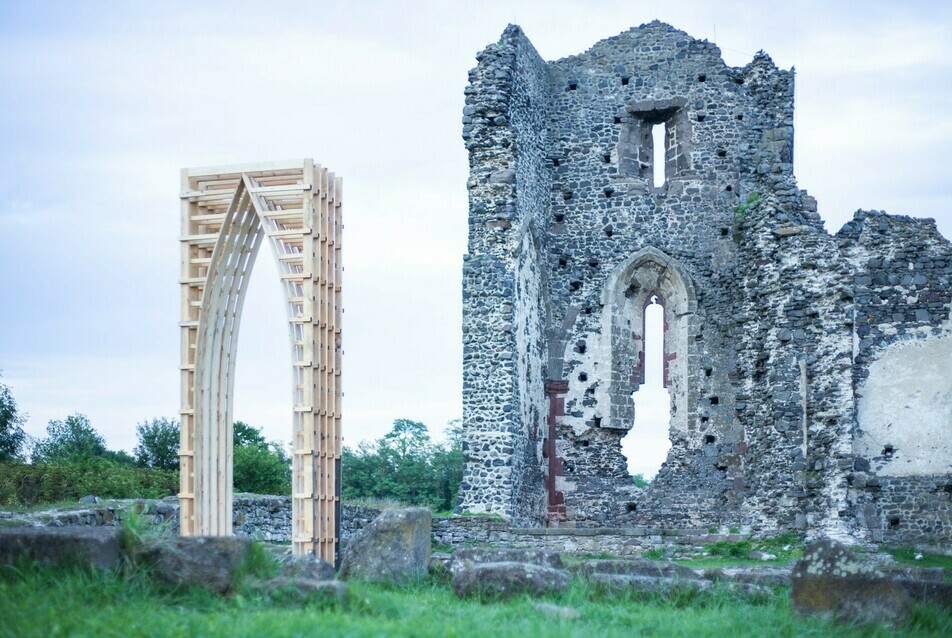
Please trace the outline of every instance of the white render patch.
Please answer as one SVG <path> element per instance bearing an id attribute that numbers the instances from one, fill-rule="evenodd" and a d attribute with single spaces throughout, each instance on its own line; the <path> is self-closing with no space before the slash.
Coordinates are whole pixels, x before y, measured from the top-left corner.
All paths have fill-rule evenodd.
<path id="1" fill-rule="evenodd" d="M 857 418 L 860 431 L 855 440 L 855 452 L 870 459 L 880 476 L 909 476 L 952 472 L 952 342 L 952 331 L 939 336 L 898 342 L 886 350 L 869 368 L 869 377 L 858 392 Z"/>

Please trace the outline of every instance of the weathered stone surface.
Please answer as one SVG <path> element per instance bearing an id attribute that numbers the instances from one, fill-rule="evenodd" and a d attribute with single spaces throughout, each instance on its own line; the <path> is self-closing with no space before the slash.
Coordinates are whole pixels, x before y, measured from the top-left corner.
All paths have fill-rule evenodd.
<path id="1" fill-rule="evenodd" d="M 282 567 L 281 572 L 283 576 L 298 578 L 316 581 L 322 581 L 333 580 L 335 576 L 335 571 L 334 567 L 324 560 L 311 555 L 301 555 L 285 554 L 280 560 Z"/>
<path id="2" fill-rule="evenodd" d="M 715 581 L 725 581 L 769 587 L 778 587 L 790 585 L 792 566 L 771 566 L 727 567 L 702 570 L 704 578 Z"/>
<path id="3" fill-rule="evenodd" d="M 341 578 L 377 581 L 398 581 L 419 578 L 427 573 L 430 560 L 432 520 L 430 511 L 425 508 L 385 510 L 367 526 L 354 535 L 344 551 L 340 572 Z"/>
<path id="4" fill-rule="evenodd" d="M 566 571 L 534 564 L 513 562 L 499 562 L 477 564 L 459 571 L 453 576 L 453 588 L 457 596 L 461 598 L 475 596 L 490 598 L 506 598 L 522 594 L 540 595 L 558 593 L 566 590 L 572 579 Z"/>
<path id="5" fill-rule="evenodd" d="M 112 569 L 119 564 L 121 556 L 121 546 L 119 532 L 116 528 L 65 528 L 14 527 L 0 529 L 0 565 L 13 565 L 22 560 L 54 565 L 80 565 L 103 569 Z"/>
<path id="6" fill-rule="evenodd" d="M 912 600 L 902 586 L 886 577 L 882 570 L 859 560 L 846 545 L 830 540 L 822 540 L 811 544 L 805 549 L 804 556 L 795 566 L 792 577 L 791 597 L 793 609 L 801 614 L 845 621 L 866 623 L 873 622 L 902 623 L 909 617 L 912 609 Z"/>
<path id="7" fill-rule="evenodd" d="M 694 578 L 678 578 L 616 573 L 591 573 L 586 578 L 597 587 L 602 589 L 614 591 L 622 590 L 649 593 L 664 593 L 679 590 L 704 591 L 712 589 L 712 582 Z"/>
<path id="8" fill-rule="evenodd" d="M 134 561 L 151 567 L 153 574 L 164 581 L 178 586 L 207 588 L 220 593 L 227 592 L 232 588 L 237 572 L 248 558 L 251 540 L 239 537 L 196 537 L 185 537 L 150 539 L 132 550 L 131 555 Z"/>
<path id="9" fill-rule="evenodd" d="M 537 603 L 533 605 L 533 609 L 542 614 L 553 618 L 571 620 L 578 619 L 581 615 L 579 611 L 573 608 L 555 605 L 550 603 Z"/>
<path id="10" fill-rule="evenodd" d="M 600 574 L 630 576 L 652 578 L 675 578 L 693 580 L 699 579 L 698 573 L 691 569 L 672 562 L 651 560 L 639 558 L 620 560 L 591 560 L 583 562 L 579 567 L 579 573 L 586 577 Z"/>
<path id="11" fill-rule="evenodd" d="M 453 575 L 477 564 L 505 562 L 513 562 L 526 563 L 558 569 L 564 568 L 560 553 L 551 551 L 514 548 L 510 549 L 494 548 L 461 548 L 454 551 L 448 568 Z"/>

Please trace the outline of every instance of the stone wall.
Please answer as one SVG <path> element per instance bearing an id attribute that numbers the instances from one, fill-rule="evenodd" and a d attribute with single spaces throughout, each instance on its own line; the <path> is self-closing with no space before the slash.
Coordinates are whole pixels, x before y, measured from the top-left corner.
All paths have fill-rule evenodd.
<path id="1" fill-rule="evenodd" d="M 952 263 L 949 242 L 936 233 L 934 223 L 862 211 L 835 236 L 826 232 L 815 201 L 800 189 L 793 174 L 793 72 L 779 69 L 761 52 L 742 69 L 726 66 L 716 46 L 655 21 L 599 42 L 583 54 L 543 63 L 519 27 L 508 26 L 500 40 L 479 54 L 466 91 L 463 134 L 470 157 L 470 235 L 463 276 L 465 474 L 460 497 L 463 511 L 497 513 L 518 524 L 608 529 L 650 525 L 685 528 L 740 524 L 761 534 L 793 529 L 848 540 L 882 536 L 902 509 L 894 536 L 918 543 L 951 538 L 942 487 L 952 482 L 952 375 L 946 374 Z M 633 404 L 644 374 L 644 307 L 654 298 L 665 308 L 664 377 L 671 396 L 670 453 L 648 490 L 634 488 L 619 441 L 638 423 Z M 921 519 L 911 515 L 905 500 L 936 504 Z M 652 129 L 663 127 L 664 149 L 655 149 Z M 664 180 L 656 185 L 654 165 L 662 163 Z"/>

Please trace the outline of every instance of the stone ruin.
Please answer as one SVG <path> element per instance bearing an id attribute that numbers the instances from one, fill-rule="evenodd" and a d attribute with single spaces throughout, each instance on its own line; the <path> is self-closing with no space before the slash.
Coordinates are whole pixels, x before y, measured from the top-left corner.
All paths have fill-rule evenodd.
<path id="1" fill-rule="evenodd" d="M 800 189 L 792 171 L 794 72 L 781 70 L 761 51 L 744 68 L 727 67 L 715 45 L 654 21 L 600 42 L 580 55 L 546 63 L 516 25 L 480 53 L 466 89 L 462 133 L 470 157 L 468 250 L 463 267 L 464 471 L 460 510 L 501 514 L 517 525 L 604 528 L 651 524 L 674 527 L 739 526 L 756 534 L 795 531 L 853 542 L 948 543 L 952 538 L 952 245 L 939 234 L 934 221 L 860 210 L 836 235 L 826 232 L 815 200 Z M 653 301 L 664 307 L 664 382 L 670 393 L 670 452 L 648 489 L 635 487 L 619 442 L 638 422 L 632 401 L 644 379 L 644 314 Z M 663 150 L 653 148 L 657 126 L 663 127 Z M 656 176 L 655 163 L 663 163 L 663 184 Z"/>

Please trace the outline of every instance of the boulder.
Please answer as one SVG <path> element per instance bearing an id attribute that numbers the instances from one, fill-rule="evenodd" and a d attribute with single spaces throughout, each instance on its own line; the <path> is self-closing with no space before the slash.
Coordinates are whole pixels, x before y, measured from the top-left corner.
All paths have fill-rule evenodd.
<path id="1" fill-rule="evenodd" d="M 14 527 L 0 529 L 0 565 L 14 565 L 21 560 L 32 561 L 52 565 L 80 565 L 103 569 L 112 569 L 119 564 L 121 557 L 121 544 L 119 530 L 113 527 L 97 527 L 75 528 Z"/>
<path id="2" fill-rule="evenodd" d="M 712 589 L 712 582 L 695 578 L 685 578 L 616 573 L 592 573 L 586 577 L 596 588 L 605 591 L 628 591 L 642 593 L 666 593 L 680 591 L 706 591 Z"/>
<path id="3" fill-rule="evenodd" d="M 150 539 L 130 550 L 134 562 L 150 567 L 155 576 L 173 585 L 187 587 L 192 586 L 203 587 L 223 594 L 232 588 L 237 574 L 248 560 L 251 544 L 250 539 L 241 537 L 211 537 L 194 536 L 184 537 Z"/>
<path id="4" fill-rule="evenodd" d="M 640 558 L 626 559 L 590 560 L 582 562 L 577 571 L 582 575 L 588 577 L 598 574 L 633 576 L 653 578 L 670 578 L 696 580 L 700 578 L 696 571 L 669 561 L 659 561 Z"/>
<path id="5" fill-rule="evenodd" d="M 569 586 L 571 578 L 567 572 L 549 567 L 520 562 L 497 562 L 477 564 L 460 570 L 453 576 L 453 587 L 457 597 L 463 598 L 473 596 L 496 599 L 510 597 L 523 594 L 540 595 L 564 592 Z"/>
<path id="6" fill-rule="evenodd" d="M 280 558 L 282 577 L 300 578 L 317 581 L 326 581 L 333 580 L 335 575 L 334 567 L 324 560 L 312 555 L 296 555 L 288 554 Z"/>
<path id="7" fill-rule="evenodd" d="M 861 561 L 847 546 L 835 541 L 825 539 L 810 544 L 806 548 L 802 559 L 796 563 L 792 576 L 791 600 L 793 609 L 799 614 L 859 623 L 883 622 L 897 624 L 907 621 L 912 611 L 912 600 L 902 585 L 886 577 L 882 570 L 875 566 Z"/>
<path id="8" fill-rule="evenodd" d="M 558 619 L 573 620 L 581 617 L 581 613 L 576 609 L 569 607 L 560 606 L 549 603 L 537 603 L 533 605 L 533 609 L 541 614 Z"/>
<path id="9" fill-rule="evenodd" d="M 450 572 L 454 575 L 458 572 L 478 564 L 502 562 L 512 562 L 527 563 L 557 569 L 564 568 L 560 553 L 552 551 L 524 549 L 463 548 L 454 551 L 450 560 L 449 567 Z"/>
<path id="10" fill-rule="evenodd" d="M 263 591 L 273 597 L 300 602 L 307 602 L 315 600 L 320 600 L 339 604 L 345 602 L 348 595 L 348 587 L 346 583 L 334 580 L 321 580 L 306 578 L 293 578 L 281 576 L 259 583 L 256 587 L 259 591 Z"/>
<path id="11" fill-rule="evenodd" d="M 340 578 L 374 581 L 404 581 L 422 577 L 427 574 L 430 558 L 432 519 L 430 511 L 425 508 L 387 509 L 369 524 L 354 535 L 346 547 L 341 563 Z"/>

